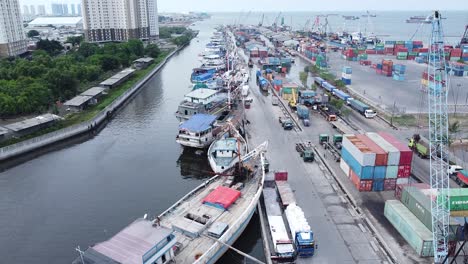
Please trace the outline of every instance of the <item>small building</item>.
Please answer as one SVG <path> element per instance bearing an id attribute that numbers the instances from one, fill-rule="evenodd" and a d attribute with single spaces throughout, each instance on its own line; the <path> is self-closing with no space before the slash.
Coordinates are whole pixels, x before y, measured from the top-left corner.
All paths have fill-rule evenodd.
<path id="1" fill-rule="evenodd" d="M 133 63 L 134 67 L 138 70 L 147 68 L 150 65 L 154 62 L 154 59 L 150 57 L 143 57 L 145 58 L 140 58 L 134 61 Z"/>
<path id="2" fill-rule="evenodd" d="M 145 219 L 138 219 L 132 223 L 114 236 L 108 240 L 97 244 L 83 252 L 82 255 L 72 262 L 74 264 L 87 264 L 106 263 L 111 264 L 124 263 L 159 264 L 172 263 L 171 260 L 175 257 L 174 250 L 177 246 L 176 238 L 171 229 L 164 227 Z"/>
<path id="3" fill-rule="evenodd" d="M 194 103 L 201 103 L 205 105 L 214 101 L 217 97 L 218 92 L 215 90 L 203 88 L 201 88 L 193 91 L 185 95 L 185 100 Z"/>
<path id="4" fill-rule="evenodd" d="M 67 110 L 77 112 L 84 110 L 87 106 L 97 104 L 99 99 L 100 98 L 105 94 L 106 94 L 107 89 L 102 87 L 93 87 L 89 89 L 71 99 L 64 103 L 65 106 L 68 107 Z"/>
<path id="5" fill-rule="evenodd" d="M 129 68 L 127 68 L 118 73 L 102 82 L 100 84 L 101 87 L 111 89 L 119 85 L 130 78 L 134 73 L 135 71 L 135 69 Z"/>
<path id="6" fill-rule="evenodd" d="M 45 114 L 32 118 L 28 119 L 18 122 L 3 126 L 8 129 L 12 132 L 14 136 L 19 137 L 24 136 L 30 134 L 39 130 L 53 125 L 56 121 L 62 118 L 58 116 L 53 114 Z"/>

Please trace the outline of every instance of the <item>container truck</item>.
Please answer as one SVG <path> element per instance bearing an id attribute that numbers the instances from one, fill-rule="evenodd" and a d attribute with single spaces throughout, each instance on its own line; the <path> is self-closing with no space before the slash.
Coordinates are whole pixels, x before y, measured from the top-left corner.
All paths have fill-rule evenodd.
<path id="1" fill-rule="evenodd" d="M 297 105 L 296 110 L 297 110 L 297 114 L 300 120 L 301 119 L 309 119 L 309 109 L 304 105 Z"/>
<path id="2" fill-rule="evenodd" d="M 336 87 L 329 83 L 325 81 L 321 83 L 323 84 L 321 85 L 322 87 L 323 88 L 329 92 L 333 92 L 336 88 Z"/>
<path id="3" fill-rule="evenodd" d="M 412 149 L 414 151 L 422 158 L 428 158 L 429 156 L 429 144 L 418 134 L 414 134 L 412 138 L 409 140 L 408 147 Z"/>
<path id="4" fill-rule="evenodd" d="M 352 98 L 351 97 L 350 95 L 338 89 L 335 89 L 333 92 L 334 95 L 338 98 L 342 100 L 346 103 L 348 103 L 348 100 Z M 351 101 L 353 100 L 349 100 Z"/>
<path id="5" fill-rule="evenodd" d="M 314 234 L 311 229 L 306 219 L 303 211 L 300 207 L 295 204 L 291 204 L 286 208 L 285 212 L 291 235 L 295 245 L 298 256 L 303 257 L 309 257 L 314 255 L 315 251 L 316 244 L 314 238 Z"/>
<path id="6" fill-rule="evenodd" d="M 373 111 L 370 107 L 363 103 L 358 100 L 354 99 L 353 100 L 349 100 L 349 105 L 354 109 L 367 118 L 374 118 L 377 114 L 377 113 Z"/>

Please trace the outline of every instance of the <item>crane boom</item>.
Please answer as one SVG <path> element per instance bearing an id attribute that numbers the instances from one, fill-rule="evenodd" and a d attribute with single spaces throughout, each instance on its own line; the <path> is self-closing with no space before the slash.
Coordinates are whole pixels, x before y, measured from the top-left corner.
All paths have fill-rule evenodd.
<path id="1" fill-rule="evenodd" d="M 434 11 L 433 16 L 431 38 L 429 48 L 429 56 L 427 72 L 428 86 L 429 139 L 430 153 L 430 178 L 431 188 L 436 189 L 439 195 L 436 200 L 431 199 L 432 219 L 433 246 L 434 250 L 434 263 L 442 263 L 448 253 L 449 217 L 450 219 L 449 198 L 448 194 L 449 188 L 448 164 L 443 160 L 448 160 L 448 141 L 449 137 L 448 128 L 448 109 L 447 102 L 449 85 L 447 76 L 445 58 L 443 32 L 441 21 L 441 16 L 439 11 Z"/>

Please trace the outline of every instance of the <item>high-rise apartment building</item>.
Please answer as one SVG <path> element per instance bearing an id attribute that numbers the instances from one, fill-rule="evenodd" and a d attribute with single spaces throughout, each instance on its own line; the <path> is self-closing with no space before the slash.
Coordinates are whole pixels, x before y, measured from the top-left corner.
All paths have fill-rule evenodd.
<path id="1" fill-rule="evenodd" d="M 45 15 L 46 13 L 45 5 L 38 5 L 38 9 L 37 14 L 40 15 Z"/>
<path id="2" fill-rule="evenodd" d="M 157 39 L 159 36 L 159 28 L 158 15 L 157 0 L 147 0 L 148 4 L 148 13 L 150 32 L 150 38 L 153 39 Z"/>
<path id="3" fill-rule="evenodd" d="M 29 7 L 28 5 L 23 5 L 23 14 L 25 15 L 29 15 L 30 14 Z"/>
<path id="4" fill-rule="evenodd" d="M 78 16 L 81 16 L 82 13 L 81 4 L 77 4 L 77 12 Z"/>
<path id="5" fill-rule="evenodd" d="M 34 5 L 30 5 L 30 14 L 34 16 L 36 15 L 35 5 L 34 7 Z"/>
<path id="6" fill-rule="evenodd" d="M 18 0 L 0 0 L 0 56 L 3 57 L 14 56 L 19 55 L 25 52 L 27 47 L 27 43 L 23 29 L 22 18 L 20 12 L 20 8 Z"/>
<path id="7" fill-rule="evenodd" d="M 71 11 L 70 14 L 74 16 L 75 14 L 76 16 L 75 4 L 71 3 L 73 4 L 70 4 Z"/>
<path id="8" fill-rule="evenodd" d="M 157 25 L 157 12 L 156 0 L 102 0 L 98 1 L 94 0 L 82 0 L 83 19 L 86 39 L 91 42 L 125 41 L 133 38 L 146 40 L 150 38 L 150 20 L 152 22 L 151 26 Z M 149 9 L 150 5 L 152 9 L 150 13 Z"/>

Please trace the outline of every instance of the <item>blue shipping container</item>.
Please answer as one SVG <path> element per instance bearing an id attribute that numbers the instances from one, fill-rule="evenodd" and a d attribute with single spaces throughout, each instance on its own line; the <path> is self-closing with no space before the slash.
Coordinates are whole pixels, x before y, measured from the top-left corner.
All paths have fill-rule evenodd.
<path id="1" fill-rule="evenodd" d="M 352 74 L 352 68 L 348 66 L 344 66 L 342 69 L 342 72 L 348 74 Z"/>
<path id="2" fill-rule="evenodd" d="M 384 180 L 382 179 L 377 179 L 379 180 L 374 180 L 373 182 L 373 186 L 372 191 L 383 191 L 384 189 Z"/>
<path id="3" fill-rule="evenodd" d="M 351 79 L 341 78 L 341 79 L 345 85 L 351 85 Z"/>
<path id="4" fill-rule="evenodd" d="M 373 179 L 376 180 L 380 179 L 384 179 L 386 175 L 386 166 L 375 166 L 374 168 L 374 172 Z"/>
<path id="5" fill-rule="evenodd" d="M 322 87 L 326 90 L 330 92 L 333 92 L 336 88 L 336 87 L 325 81 L 323 82 L 322 83 Z"/>
<path id="6" fill-rule="evenodd" d="M 337 97 L 344 101 L 347 101 L 351 96 L 344 92 L 338 89 L 334 90 L 333 92 L 335 95 Z"/>
<path id="7" fill-rule="evenodd" d="M 373 174 L 374 166 L 363 166 L 344 148 L 342 148 L 342 158 L 358 176 L 361 180 L 372 180 L 373 178 Z"/>
<path id="8" fill-rule="evenodd" d="M 324 81 L 323 79 L 319 77 L 315 77 L 314 81 L 316 81 L 314 82 L 321 86 Z"/>

